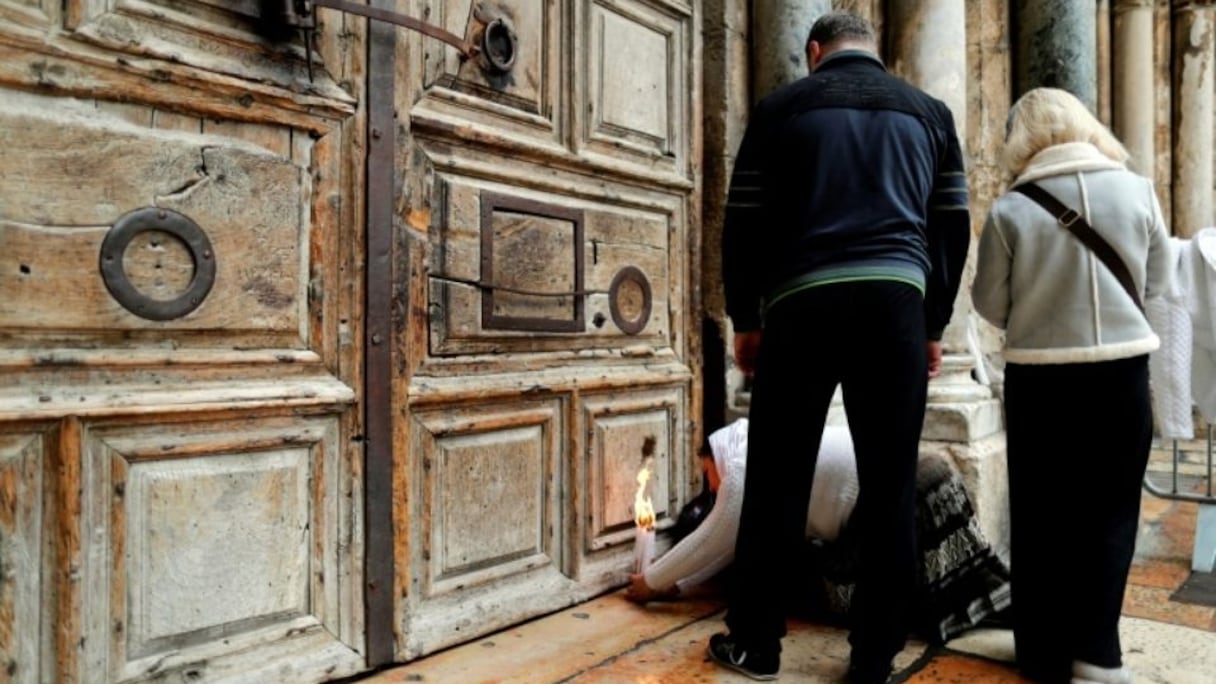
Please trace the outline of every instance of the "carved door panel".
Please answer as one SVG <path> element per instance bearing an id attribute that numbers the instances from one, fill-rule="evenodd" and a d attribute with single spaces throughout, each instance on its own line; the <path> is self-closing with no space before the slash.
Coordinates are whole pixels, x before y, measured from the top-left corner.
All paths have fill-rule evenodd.
<path id="1" fill-rule="evenodd" d="M 397 658 L 408 659 L 577 602 L 624 583 L 632 561 L 634 477 L 648 462 L 655 475 L 652 494 L 662 528 L 668 526 L 696 476 L 690 445 L 696 433 L 696 294 L 690 278 L 700 259 L 697 240 L 699 133 L 699 4 L 682 0 L 436 0 L 398 5 L 486 48 L 481 59 L 464 60 L 459 52 L 432 39 L 404 32 L 371 38 L 370 125 L 393 132 L 392 175 L 369 166 L 369 181 L 382 176 L 393 205 L 384 215 L 389 262 L 379 286 L 392 293 L 392 308 L 369 309 L 369 326 L 391 328 L 383 358 L 387 372 L 376 380 L 392 398 L 393 516 L 395 531 Z M 378 65 L 393 65 L 392 100 L 376 104 Z"/>
<path id="2" fill-rule="evenodd" d="M 355 401 L 361 386 L 359 320 L 363 124 L 355 115 L 363 74 L 364 22 L 325 13 L 318 43 L 324 59 L 310 84 L 300 44 L 268 45 L 254 31 L 259 4 L 247 0 L 0 0 L 0 523 L 0 669 L 14 682 L 313 681 L 350 674 L 363 667 L 361 451 Z"/>

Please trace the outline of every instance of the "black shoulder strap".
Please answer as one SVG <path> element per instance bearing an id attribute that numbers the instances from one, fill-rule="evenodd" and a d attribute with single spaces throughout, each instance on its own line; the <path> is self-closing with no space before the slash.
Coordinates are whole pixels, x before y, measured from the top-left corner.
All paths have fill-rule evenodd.
<path id="1" fill-rule="evenodd" d="M 1144 308 L 1133 279 L 1125 264 L 1114 249 L 1086 222 L 1083 216 L 1066 205 L 1040 186 L 1032 182 L 1012 186 L 1011 191 L 1016 191 L 1035 201 L 1050 213 L 1062 226 L 1070 231 L 1103 261 L 1142 312 Z"/>

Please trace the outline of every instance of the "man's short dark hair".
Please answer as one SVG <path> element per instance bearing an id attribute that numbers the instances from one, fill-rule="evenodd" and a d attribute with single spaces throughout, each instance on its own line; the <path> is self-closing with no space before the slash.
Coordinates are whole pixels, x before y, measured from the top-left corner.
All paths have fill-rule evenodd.
<path id="1" fill-rule="evenodd" d="M 821 45 L 826 45 L 843 40 L 873 43 L 877 41 L 875 30 L 868 20 L 858 15 L 847 12 L 832 12 L 823 15 L 813 24 L 807 42 L 817 42 Z"/>

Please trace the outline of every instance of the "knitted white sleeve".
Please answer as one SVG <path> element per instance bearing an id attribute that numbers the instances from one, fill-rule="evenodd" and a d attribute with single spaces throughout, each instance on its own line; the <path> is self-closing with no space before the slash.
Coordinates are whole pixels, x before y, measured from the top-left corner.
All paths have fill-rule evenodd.
<path id="1" fill-rule="evenodd" d="M 1195 279 L 1196 262 L 1190 251 L 1198 252 L 1197 243 L 1190 239 L 1170 238 L 1166 243 L 1170 255 L 1169 264 L 1172 269 L 1169 288 L 1162 296 L 1146 298 L 1145 304 L 1146 314 L 1151 326 L 1160 339 L 1160 348 L 1150 353 L 1150 392 L 1153 409 L 1159 425 L 1161 436 L 1166 439 L 1191 439 L 1194 435 L 1192 406 L 1193 396 L 1191 378 L 1193 365 L 1194 337 L 1191 309 L 1199 310 L 1199 293 Z"/>
<path id="2" fill-rule="evenodd" d="M 1192 239 L 1193 247 L 1190 259 L 1193 285 L 1188 295 L 1188 307 L 1192 323 L 1193 338 L 1191 388 L 1194 402 L 1206 422 L 1216 422 L 1216 228 L 1203 228 Z"/>
<path id="3" fill-rule="evenodd" d="M 1159 297 L 1145 301 L 1146 314 L 1154 331 L 1161 340 L 1160 348 L 1150 353 L 1150 385 L 1153 410 L 1158 420 L 1162 439 L 1189 439 L 1194 437 L 1191 382 L 1193 337 L 1191 319 L 1185 305 Z"/>
<path id="4" fill-rule="evenodd" d="M 845 426 L 830 426 L 825 427 L 818 455 L 810 497 L 806 529 L 806 537 L 833 541 L 837 539 L 851 516 L 859 494 L 859 485 L 854 448 L 849 429 Z"/>
<path id="5" fill-rule="evenodd" d="M 747 419 L 740 419 L 710 435 L 710 443 L 722 479 L 714 506 L 701 525 L 652 564 L 644 574 L 647 585 L 653 590 L 665 590 L 675 586 L 683 591 L 709 579 L 726 567 L 733 559 L 743 500 L 747 450 Z M 835 540 L 851 515 L 858 496 L 858 481 L 852 441 L 847 428 L 830 426 L 825 429 L 818 460 L 807 519 L 807 536 Z"/>
<path id="6" fill-rule="evenodd" d="M 742 505 L 747 443 L 747 420 L 739 420 L 711 435 L 710 440 L 720 470 L 721 482 L 714 505 L 704 521 L 691 533 L 654 562 L 644 573 L 646 584 L 653 590 L 665 590 L 675 586 L 684 591 L 709 579 L 722 570 L 733 560 L 735 545 Z"/>

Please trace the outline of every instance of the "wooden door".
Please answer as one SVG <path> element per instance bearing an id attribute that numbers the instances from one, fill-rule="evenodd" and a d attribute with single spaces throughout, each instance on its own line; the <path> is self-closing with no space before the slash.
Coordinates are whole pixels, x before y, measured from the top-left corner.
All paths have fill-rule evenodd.
<path id="1" fill-rule="evenodd" d="M 305 682 L 352 674 L 363 667 L 362 452 L 357 401 L 361 383 L 362 118 L 356 114 L 363 87 L 364 21 L 323 12 L 318 41 L 322 59 L 310 83 L 299 40 L 271 46 L 257 35 L 258 2 L 239 0 L 0 0 L 0 568 L 0 678 L 13 682 L 258 681 Z"/>
<path id="2" fill-rule="evenodd" d="M 698 304 L 692 276 L 698 266 L 699 4 L 688 0 L 434 0 L 396 5 L 487 48 L 481 59 L 463 60 L 457 50 L 414 33 L 372 39 L 370 69 L 391 69 L 392 102 L 370 105 L 370 117 L 394 133 L 393 173 L 368 172 L 383 180 L 392 267 L 369 283 L 393 294 L 369 318 L 391 321 L 391 348 L 382 352 L 391 371 L 374 379 L 391 395 L 393 514 L 395 534 L 397 658 L 409 659 L 574 603 L 624 583 L 631 564 L 635 475 L 649 461 L 655 474 L 654 500 L 662 528 L 669 525 L 696 475 L 690 443 L 695 438 Z"/>

